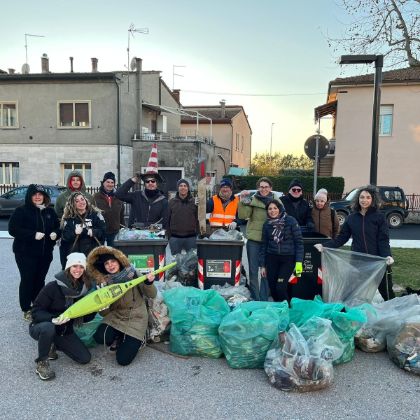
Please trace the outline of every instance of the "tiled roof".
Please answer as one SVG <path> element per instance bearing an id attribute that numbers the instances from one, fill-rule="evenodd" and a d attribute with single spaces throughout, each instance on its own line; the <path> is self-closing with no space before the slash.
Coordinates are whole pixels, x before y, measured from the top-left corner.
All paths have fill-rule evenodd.
<path id="1" fill-rule="evenodd" d="M 399 69 L 387 71 L 382 72 L 382 83 L 399 83 L 416 82 L 420 82 L 420 67 L 411 67 L 407 68 Z M 359 84 L 373 84 L 374 78 L 374 73 L 364 75 L 348 77 L 344 78 L 336 78 L 330 82 L 330 86 L 338 85 Z"/>

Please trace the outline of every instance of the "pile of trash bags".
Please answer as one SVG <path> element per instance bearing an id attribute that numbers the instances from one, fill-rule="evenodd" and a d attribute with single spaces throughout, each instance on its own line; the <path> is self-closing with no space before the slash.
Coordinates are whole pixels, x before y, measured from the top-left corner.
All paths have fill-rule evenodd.
<path id="1" fill-rule="evenodd" d="M 214 290 L 202 290 L 191 287 L 181 287 L 163 291 L 163 297 L 165 302 L 168 307 L 171 321 L 170 340 L 170 350 L 175 353 L 183 355 L 190 355 L 217 358 L 221 356 L 222 352 L 218 333 L 218 329 L 223 318 L 230 312 L 230 308 L 224 299 Z"/>
<path id="2" fill-rule="evenodd" d="M 216 290 L 227 302 L 230 308 L 233 309 L 240 305 L 242 302 L 247 302 L 251 299 L 251 295 L 249 289 L 245 285 L 241 284 L 238 286 L 233 286 L 227 283 L 223 286 L 219 285 L 212 285 L 210 289 Z"/>
<path id="3" fill-rule="evenodd" d="M 266 354 L 272 343 L 276 338 L 280 332 L 286 330 L 289 323 L 289 310 L 287 302 L 258 302 L 252 301 L 241 304 L 223 318 L 218 331 L 223 352 L 230 367 L 235 368 L 263 368 Z"/>
<path id="4" fill-rule="evenodd" d="M 175 255 L 174 260 L 177 264 L 173 269 L 169 270 L 168 274 L 168 278 L 173 279 L 179 282 L 184 286 L 188 286 L 197 287 L 198 283 L 197 278 L 197 267 L 198 261 L 197 254 L 196 250 L 192 249 L 187 252 L 184 251 Z"/>

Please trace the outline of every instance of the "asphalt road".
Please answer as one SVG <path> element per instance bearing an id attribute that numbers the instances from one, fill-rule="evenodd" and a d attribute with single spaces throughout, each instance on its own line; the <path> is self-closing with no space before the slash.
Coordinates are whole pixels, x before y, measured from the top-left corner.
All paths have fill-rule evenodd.
<path id="1" fill-rule="evenodd" d="M 405 224 L 399 229 L 390 229 L 390 238 L 393 239 L 416 240 L 420 240 L 420 224 Z M 8 231 L 8 225 L 9 217 L 0 217 L 0 231 Z"/>
<path id="2" fill-rule="evenodd" d="M 23 319 L 18 303 L 19 274 L 11 251 L 12 239 L 0 239 L 0 277 L 1 281 L 0 314 L 1 377 L 0 398 L 0 419 L 102 419 L 106 418 L 129 419 L 308 419 L 418 419 L 418 397 L 420 393 L 420 378 L 398 368 L 388 359 L 386 353 L 368 354 L 357 351 L 354 360 L 347 364 L 336 367 L 333 386 L 321 391 L 303 394 L 282 392 L 270 386 L 263 370 L 231 369 L 223 358 L 215 360 L 195 357 L 181 358 L 166 354 L 149 347 L 139 354 L 130 366 L 121 367 L 116 364 L 114 355 L 101 346 L 92 349 L 92 362 L 84 366 L 77 365 L 60 352 L 58 360 L 51 362 L 57 374 L 55 381 L 42 382 L 35 373 L 36 342 L 29 337 L 27 324 Z M 48 280 L 60 269 L 57 249 L 48 276 Z"/>

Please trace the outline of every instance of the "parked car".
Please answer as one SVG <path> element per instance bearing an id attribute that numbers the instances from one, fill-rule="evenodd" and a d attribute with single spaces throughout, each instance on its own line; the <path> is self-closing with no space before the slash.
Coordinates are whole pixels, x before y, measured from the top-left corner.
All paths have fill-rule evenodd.
<path id="1" fill-rule="evenodd" d="M 0 196 L 0 216 L 10 216 L 14 211 L 18 207 L 24 204 L 25 197 L 27 192 L 28 186 L 19 186 L 21 187 L 14 188 Z M 44 185 L 45 188 L 49 195 L 51 199 L 50 206 L 54 206 L 57 198 L 67 187 L 48 185 Z"/>
<path id="2" fill-rule="evenodd" d="M 381 206 L 380 211 L 384 213 L 390 228 L 400 228 L 408 214 L 408 201 L 403 190 L 399 187 L 389 186 L 376 186 L 381 200 Z M 351 202 L 359 190 L 359 188 L 355 188 L 346 195 L 344 199 L 330 202 L 330 207 L 336 210 L 340 225 L 342 225 L 351 211 Z"/>

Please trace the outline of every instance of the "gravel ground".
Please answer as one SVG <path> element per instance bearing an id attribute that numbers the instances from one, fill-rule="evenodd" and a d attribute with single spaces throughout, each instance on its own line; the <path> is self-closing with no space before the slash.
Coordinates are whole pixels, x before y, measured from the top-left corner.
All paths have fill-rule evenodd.
<path id="1" fill-rule="evenodd" d="M 229 368 L 224 359 L 182 358 L 166 354 L 149 347 L 140 353 L 129 367 L 121 367 L 116 364 L 114 356 L 101 346 L 92 350 L 92 362 L 84 366 L 77 365 L 60 352 L 58 360 L 50 362 L 58 375 L 54 381 L 42 382 L 35 373 L 36 342 L 29 337 L 27 324 L 22 318 L 17 296 L 19 277 L 11 248 L 12 239 L 0 239 L 0 275 L 2 290 L 0 317 L 0 344 L 2 348 L 1 364 L 0 419 L 101 419 L 105 418 L 134 419 L 138 418 L 155 419 L 318 419 L 322 418 L 331 419 L 419 419 L 420 378 L 396 367 L 388 358 L 386 353 L 368 354 L 357 351 L 353 361 L 335 368 L 334 384 L 326 390 L 303 394 L 281 392 L 270 386 L 263 370 L 236 370 Z M 59 268 L 57 251 L 48 276 L 49 280 Z M 167 346 L 160 344 L 161 349 Z"/>

